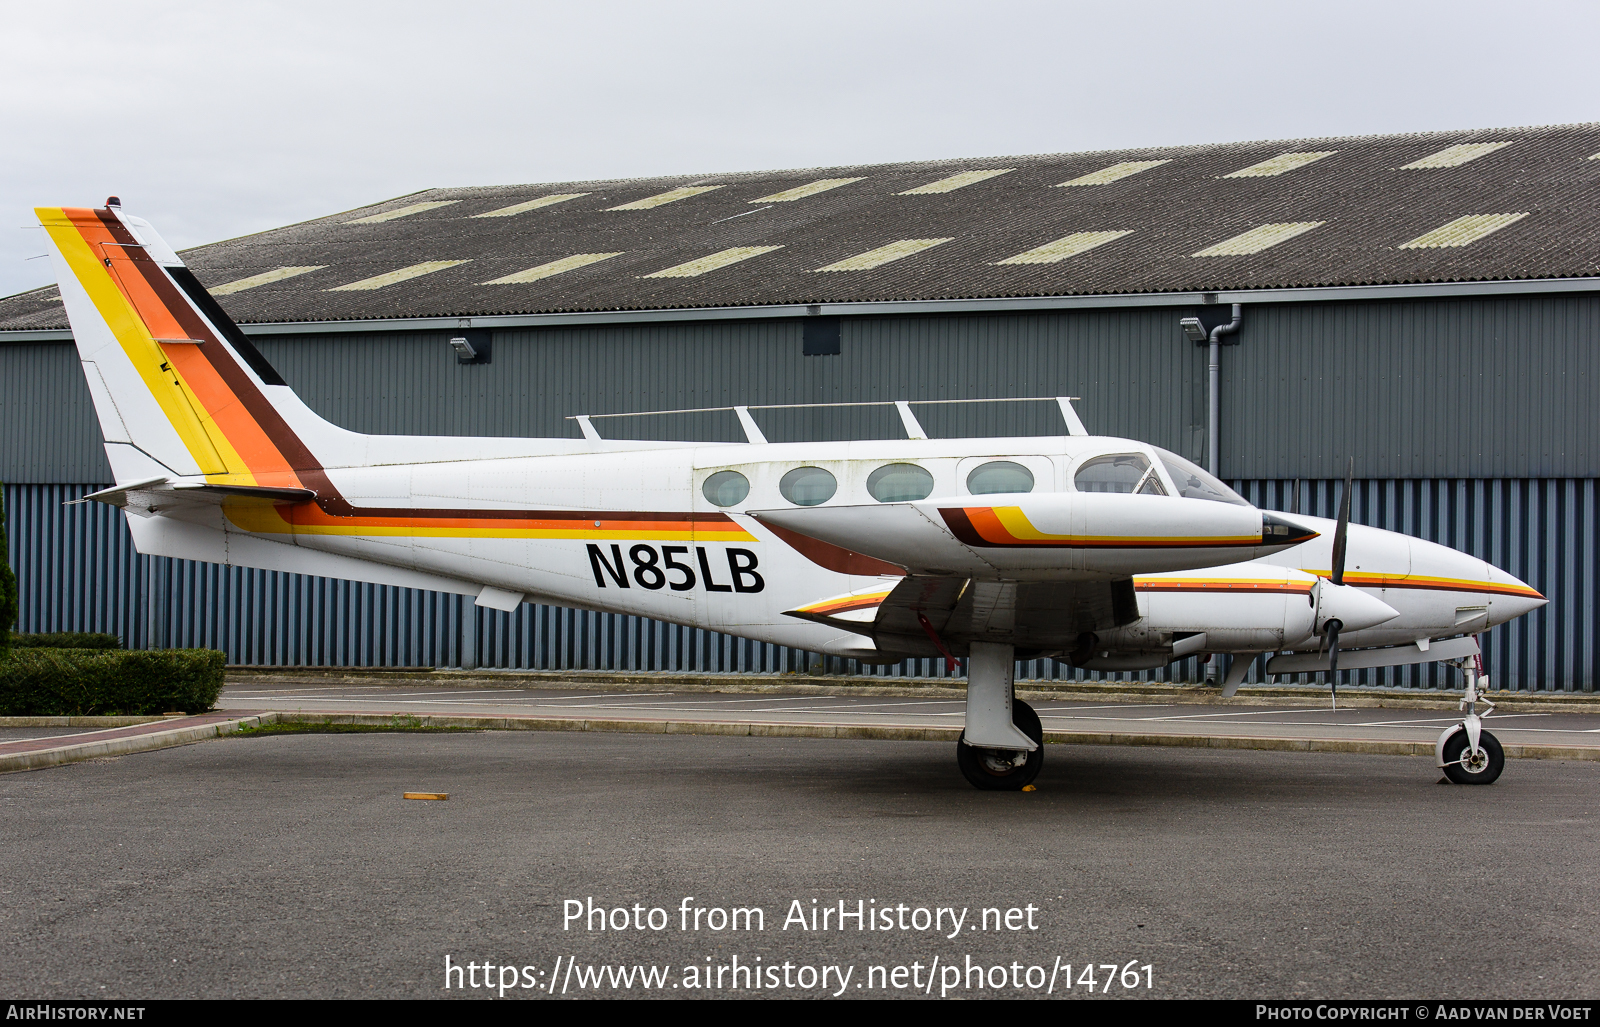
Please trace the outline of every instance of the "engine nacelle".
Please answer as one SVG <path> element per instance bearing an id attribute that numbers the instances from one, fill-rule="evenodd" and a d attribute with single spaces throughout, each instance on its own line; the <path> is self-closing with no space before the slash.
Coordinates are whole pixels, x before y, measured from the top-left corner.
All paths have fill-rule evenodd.
<path id="1" fill-rule="evenodd" d="M 1103 578 L 1184 570 L 1256 559 L 1315 538 L 1318 533 L 1280 515 L 1234 504 L 1165 496 L 1065 492 L 1056 493 L 967 496 L 904 503 L 751 512 L 758 519 L 923 574 L 956 574 L 969 577 Z"/>

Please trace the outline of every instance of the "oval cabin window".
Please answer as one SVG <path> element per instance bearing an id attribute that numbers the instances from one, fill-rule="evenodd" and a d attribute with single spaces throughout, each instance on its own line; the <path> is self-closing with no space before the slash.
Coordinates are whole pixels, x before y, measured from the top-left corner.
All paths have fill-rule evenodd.
<path id="1" fill-rule="evenodd" d="M 970 494 L 977 495 L 1007 493 L 1030 493 L 1035 485 L 1034 475 L 1025 466 L 1011 461 L 991 461 L 976 468 L 967 476 L 967 487 Z"/>
<path id="2" fill-rule="evenodd" d="M 870 474 L 867 483 L 868 492 L 878 501 L 886 503 L 915 501 L 926 498 L 933 491 L 934 479 L 930 472 L 918 465 L 907 463 L 894 463 L 879 467 Z"/>
<path id="3" fill-rule="evenodd" d="M 833 497 L 837 490 L 837 483 L 834 475 L 825 469 L 811 466 L 793 468 L 780 479 L 779 490 L 784 499 L 797 506 L 814 506 L 824 503 Z"/>
<path id="4" fill-rule="evenodd" d="M 702 493 L 707 500 L 718 507 L 731 507 L 743 502 L 751 491 L 747 477 L 738 471 L 725 470 L 714 473 L 707 478 L 702 487 Z"/>

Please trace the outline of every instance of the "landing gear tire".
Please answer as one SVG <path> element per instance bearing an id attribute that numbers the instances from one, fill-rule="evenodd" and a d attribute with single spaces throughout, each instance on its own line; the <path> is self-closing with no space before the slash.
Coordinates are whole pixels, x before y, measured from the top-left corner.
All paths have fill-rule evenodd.
<path id="1" fill-rule="evenodd" d="M 1040 747 L 1030 752 L 972 747 L 966 744 L 964 733 L 957 746 L 957 763 L 964 777 L 979 790 L 1018 791 L 1033 782 L 1043 767 L 1043 743 L 1042 724 L 1036 712 L 1025 702 L 1012 700 L 1013 724 Z"/>
<path id="2" fill-rule="evenodd" d="M 1443 756 L 1445 762 L 1444 773 L 1453 783 L 1465 785 L 1485 785 L 1494 782 L 1500 775 L 1504 767 L 1505 758 L 1502 746 L 1490 732 L 1480 732 L 1479 752 L 1463 760 L 1468 748 L 1468 739 L 1465 731 L 1458 731 L 1447 739 L 1444 745 Z"/>

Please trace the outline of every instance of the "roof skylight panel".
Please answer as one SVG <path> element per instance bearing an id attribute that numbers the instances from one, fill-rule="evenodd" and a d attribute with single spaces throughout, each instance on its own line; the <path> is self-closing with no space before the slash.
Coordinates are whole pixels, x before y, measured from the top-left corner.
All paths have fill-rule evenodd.
<path id="1" fill-rule="evenodd" d="M 748 201 L 752 203 L 777 202 L 789 202 L 809 197 L 827 191 L 864 180 L 861 176 L 850 178 L 835 178 L 819 180 Z"/>
<path id="2" fill-rule="evenodd" d="M 1131 234 L 1131 230 L 1099 231 L 1074 233 L 1011 257 L 995 262 L 1000 265 L 1025 264 L 1048 264 L 1058 262 Z"/>
<path id="3" fill-rule="evenodd" d="M 872 269 L 891 262 L 905 258 L 950 241 L 953 237 L 944 238 L 912 239 L 900 240 L 814 270 L 818 272 L 834 272 Z"/>
<path id="4" fill-rule="evenodd" d="M 310 266 L 289 266 L 283 267 L 214 287 L 208 290 L 212 296 L 228 295 L 291 278 L 320 269 L 328 265 L 314 265 Z"/>
<path id="5" fill-rule="evenodd" d="M 1457 144 L 1402 166 L 1402 169 L 1427 169 L 1446 168 L 1460 166 L 1513 144 L 1511 140 Z"/>
<path id="6" fill-rule="evenodd" d="M 569 256 L 483 283 L 487 285 L 522 284 L 533 282 L 621 255 L 624 251 L 596 253 L 582 253 Z"/>
<path id="7" fill-rule="evenodd" d="M 922 195 L 946 193 L 989 179 L 1012 172 L 1015 168 L 1003 169 L 975 170 L 963 172 L 917 187 L 900 192 L 896 195 Z"/>
<path id="8" fill-rule="evenodd" d="M 366 291 L 378 289 L 469 262 L 465 260 L 445 260 L 424 262 L 323 291 Z"/>
<path id="9" fill-rule="evenodd" d="M 344 222 L 347 225 L 372 224 L 390 221 L 446 206 L 459 202 L 455 200 L 420 202 L 392 210 Z"/>
<path id="10" fill-rule="evenodd" d="M 1288 152 L 1222 176 L 1223 178 L 1268 177 L 1280 175 L 1306 166 L 1320 160 L 1333 155 L 1339 151 L 1306 151 L 1302 152 Z"/>
<path id="11" fill-rule="evenodd" d="M 682 187 L 606 209 L 612 211 L 622 211 L 651 209 L 723 188 L 723 186 L 702 186 L 698 187 Z"/>
<path id="12" fill-rule="evenodd" d="M 1196 252 L 1191 256 L 1202 257 L 1245 255 L 1256 253 L 1294 238 L 1326 223 L 1325 221 L 1302 222 L 1265 224 Z"/>
<path id="13" fill-rule="evenodd" d="M 569 194 L 553 194 L 497 209 L 473 215 L 476 218 L 512 216 L 536 209 L 561 203 L 589 195 L 589 193 L 573 193 Z"/>
<path id="14" fill-rule="evenodd" d="M 688 277 L 696 277 L 781 248 L 781 245 L 764 246 L 733 247 L 647 275 L 637 276 L 643 278 Z"/>
<path id="15" fill-rule="evenodd" d="M 1140 173 L 1171 162 L 1171 158 L 1153 160 L 1121 162 L 1065 182 L 1058 183 L 1057 187 L 1085 186 L 1105 185 Z"/>
<path id="16" fill-rule="evenodd" d="M 1529 211 L 1508 213 L 1484 214 L 1463 216 L 1407 242 L 1398 245 L 1400 249 L 1462 247 L 1477 241 L 1528 216 Z"/>

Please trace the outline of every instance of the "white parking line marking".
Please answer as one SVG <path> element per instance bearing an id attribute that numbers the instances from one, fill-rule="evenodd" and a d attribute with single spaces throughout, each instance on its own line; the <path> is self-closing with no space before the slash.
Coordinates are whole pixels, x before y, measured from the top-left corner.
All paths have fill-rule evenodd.
<path id="1" fill-rule="evenodd" d="M 1148 721 L 1222 718 L 1227 717 L 1259 716 L 1270 715 L 1297 715 L 1309 713 L 1330 712 L 1344 712 L 1344 711 L 1305 709 L 1275 709 L 1259 711 L 1246 711 L 1210 714 L 1187 714 L 1164 717 L 1146 717 L 1137 719 Z"/>

